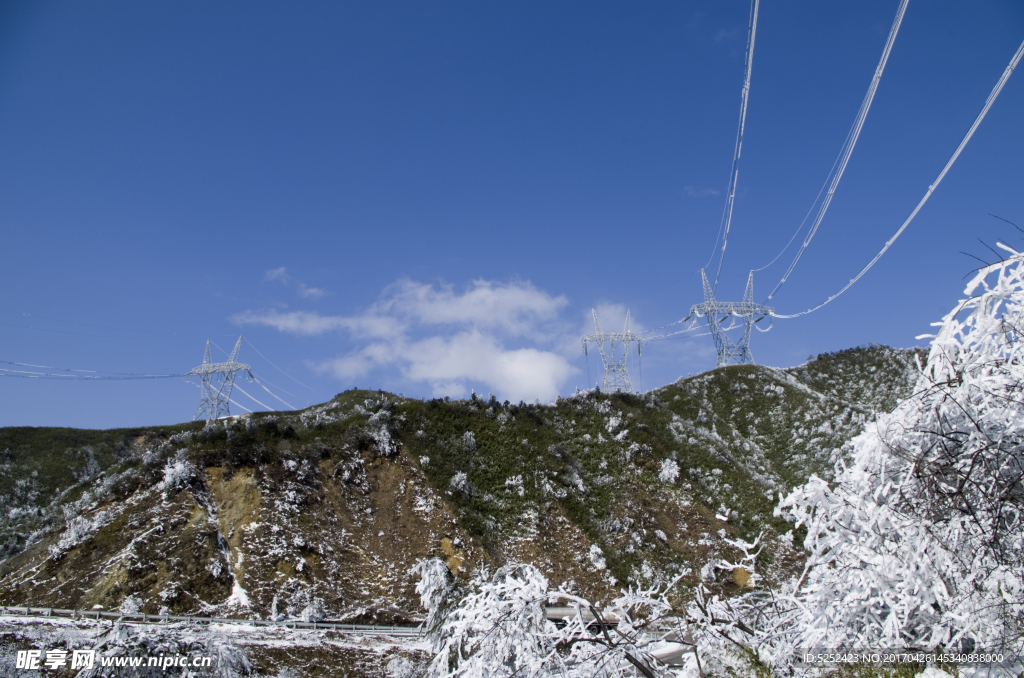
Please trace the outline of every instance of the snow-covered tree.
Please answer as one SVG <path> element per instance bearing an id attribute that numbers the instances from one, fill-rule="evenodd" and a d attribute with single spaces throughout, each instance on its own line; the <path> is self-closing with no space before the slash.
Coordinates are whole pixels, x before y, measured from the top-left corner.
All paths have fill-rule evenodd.
<path id="1" fill-rule="evenodd" d="M 967 298 L 942 320 L 912 397 L 900 403 L 892 413 L 881 416 L 853 441 L 847 460 L 839 464 L 833 485 L 814 477 L 783 500 L 778 509 L 806 527 L 807 566 L 794 594 L 802 613 L 793 620 L 791 641 L 806 647 L 899 647 L 1019 650 L 1024 633 L 1024 340 L 1024 256 L 1008 248 L 1009 258 L 981 270 L 966 288 Z"/>
<path id="2" fill-rule="evenodd" d="M 665 596 L 673 586 L 626 592 L 602 610 L 585 599 L 563 591 L 549 591 L 548 581 L 538 569 L 529 564 L 508 564 L 491 574 L 485 570 L 477 571 L 469 582 L 453 589 L 443 562 L 429 559 L 413 569 L 422 577 L 417 589 L 429 614 L 427 626 L 436 653 L 425 674 L 429 678 L 492 678 L 496 676 L 586 678 L 601 678 L 614 675 L 653 678 L 682 665 L 683 654 L 692 651 L 692 644 L 683 640 L 679 618 Z M 576 610 L 559 627 L 547 618 L 545 605 L 567 605 Z"/>
<path id="3" fill-rule="evenodd" d="M 419 563 L 416 569 L 422 576 L 417 589 L 430 615 L 428 626 L 436 654 L 426 673 L 428 678 L 454 677 L 485 678 L 496 675 L 546 676 L 552 673 L 551 660 L 557 661 L 553 640 L 556 628 L 546 617 L 544 607 L 547 597 L 547 581 L 533 566 L 521 565 L 500 568 L 491 576 L 485 571 L 476 574 L 456 605 L 442 609 L 449 595 L 446 567 L 438 559 Z"/>
<path id="4" fill-rule="evenodd" d="M 659 480 L 671 484 L 675 482 L 679 475 L 679 467 L 677 462 L 672 459 L 665 459 L 662 463 L 659 472 Z"/>

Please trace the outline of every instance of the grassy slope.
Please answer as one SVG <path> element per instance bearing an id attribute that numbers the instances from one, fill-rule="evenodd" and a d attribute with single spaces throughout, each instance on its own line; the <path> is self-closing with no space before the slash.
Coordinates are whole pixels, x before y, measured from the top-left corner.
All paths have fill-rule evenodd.
<path id="1" fill-rule="evenodd" d="M 297 613 L 314 598 L 322 598 L 331 617 L 396 620 L 416 614 L 416 600 L 406 571 L 419 557 L 440 556 L 457 572 L 514 558 L 536 563 L 552 580 L 601 599 L 626 582 L 650 582 L 681 572 L 692 585 L 707 562 L 735 555 L 725 537 L 769 535 L 765 574 L 778 579 L 799 559 L 774 537 L 790 528 L 772 515 L 773 497 L 814 473 L 827 476 L 841 447 L 877 409 L 890 408 L 912 385 L 906 352 L 877 347 L 824 355 L 790 371 L 738 365 L 677 382 L 643 396 L 579 394 L 548 406 L 472 401 L 420 401 L 355 390 L 303 412 L 237 419 L 225 426 L 186 425 L 133 431 L 75 431 L 60 429 L 0 429 L 0 503 L 6 558 L 0 562 L 0 602 L 113 608 L 132 594 L 152 613 L 164 606 L 176 612 L 230 611 L 226 602 L 236 580 L 248 593 L 254 610 Z M 54 556 L 49 551 L 76 515 L 96 526 L 95 533 Z M 163 490 L 157 486 L 176 459 L 199 469 L 183 483 Z M 674 462 L 680 472 L 672 482 L 658 476 Z M 721 575 L 716 585 L 726 592 L 734 584 Z"/>

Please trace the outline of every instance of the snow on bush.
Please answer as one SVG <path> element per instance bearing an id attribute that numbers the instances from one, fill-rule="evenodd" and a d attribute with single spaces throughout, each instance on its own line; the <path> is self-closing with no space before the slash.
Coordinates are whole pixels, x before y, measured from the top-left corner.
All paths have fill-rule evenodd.
<path id="1" fill-rule="evenodd" d="M 505 488 L 507 492 L 513 493 L 521 497 L 525 496 L 525 490 L 523 482 L 523 477 L 521 474 L 505 479 Z"/>
<path id="2" fill-rule="evenodd" d="M 167 462 L 163 470 L 163 478 L 157 485 L 157 489 L 167 494 L 171 493 L 175 490 L 188 483 L 195 476 L 195 469 L 190 463 L 183 459 L 179 458 Z"/>
<path id="3" fill-rule="evenodd" d="M 450 487 L 453 492 L 469 495 L 469 487 L 467 473 L 458 470 L 450 480 Z"/>
<path id="4" fill-rule="evenodd" d="M 679 475 L 679 467 L 676 461 L 671 459 L 665 459 L 661 465 L 659 473 L 659 480 L 666 483 L 674 483 Z"/>
<path id="5" fill-rule="evenodd" d="M 491 574 L 486 570 L 479 571 L 458 590 L 451 587 L 444 564 L 437 559 L 422 562 L 413 570 L 422 576 L 417 589 L 428 612 L 428 637 L 436 654 L 424 674 L 426 678 L 491 678 L 496 676 L 586 678 L 643 674 L 650 677 L 664 673 L 670 664 L 679 664 L 688 645 L 665 638 L 666 631 L 681 639 L 683 619 L 673 617 L 673 608 L 664 598 L 670 587 L 626 592 L 603 611 L 587 600 L 565 591 L 549 591 L 547 579 L 533 565 L 510 563 Z M 577 610 L 559 627 L 547 618 L 546 605 L 569 605 Z"/>
<path id="6" fill-rule="evenodd" d="M 130 595 L 124 598 L 119 608 L 119 611 L 125 614 L 136 614 L 143 608 L 144 603 L 138 596 Z"/>
<path id="7" fill-rule="evenodd" d="M 809 646 L 864 646 L 1009 650 L 1024 638 L 1024 401 L 1024 345 L 1021 334 L 1024 311 L 1024 257 L 1010 249 L 1011 258 L 982 270 L 966 288 L 967 297 L 941 323 L 913 396 L 879 419 L 853 441 L 850 459 L 837 465 L 836 482 L 831 486 L 815 476 L 784 499 L 778 509 L 807 527 L 808 563 L 797 596 L 802 611 L 796 642 Z"/>
<path id="8" fill-rule="evenodd" d="M 367 422 L 369 434 L 374 441 L 378 452 L 382 456 L 391 456 L 398 453 L 399 449 L 399 442 L 395 440 L 389 427 L 389 423 L 391 418 L 391 412 L 388 406 L 389 405 L 386 401 L 381 405 L 381 409 L 369 417 Z"/>
<path id="9" fill-rule="evenodd" d="M 469 584 L 469 588 L 458 604 L 444 613 L 431 630 L 431 640 L 436 654 L 426 670 L 426 678 L 453 676 L 483 678 L 495 675 L 496 670 L 507 675 L 520 675 L 527 678 L 551 673 L 549 664 L 554 648 L 553 639 L 555 627 L 546 617 L 544 606 L 547 599 L 548 581 L 531 565 L 514 565 L 501 568 L 491 577 L 486 571 L 478 573 Z M 428 606 L 438 593 L 438 564 L 421 565 L 423 578 L 418 589 Z M 431 616 L 435 618 L 440 610 L 427 607 Z"/>
<path id="10" fill-rule="evenodd" d="M 311 597 L 308 603 L 302 609 L 299 616 L 305 622 L 310 622 L 321 621 L 327 618 L 327 612 L 325 604 L 322 598 L 318 597 Z"/>
<path id="11" fill-rule="evenodd" d="M 613 435 L 616 429 L 622 424 L 622 420 L 621 416 L 614 416 L 610 417 L 607 423 L 606 428 L 609 435 Z"/>
<path id="12" fill-rule="evenodd" d="M 385 673 L 388 678 L 416 678 L 419 674 L 417 667 L 412 661 L 400 655 L 392 658 L 386 666 Z"/>
<path id="13" fill-rule="evenodd" d="M 846 457 L 838 460 L 833 484 L 813 476 L 783 499 L 776 511 L 805 527 L 807 559 L 803 573 L 774 591 L 758 590 L 730 599 L 719 599 L 699 587 L 687 613 L 703 672 L 712 673 L 716 663 L 726 670 L 741 660 L 764 667 L 787 667 L 796 653 L 814 647 L 835 649 L 874 648 L 1003 652 L 1014 662 L 1024 639 L 1024 468 L 1024 354 L 1020 333 L 1024 312 L 1024 257 L 1011 249 L 1009 259 L 982 270 L 966 289 L 967 298 L 942 320 L 912 396 L 878 419 L 852 442 Z M 704 578 L 731 567 L 731 563 L 709 563 L 701 570 Z M 738 565 L 752 573 L 749 548 Z"/>
<path id="14" fill-rule="evenodd" d="M 68 521 L 66 529 L 57 543 L 49 546 L 48 551 L 54 558 L 58 558 L 65 552 L 90 538 L 102 527 L 112 521 L 116 514 L 110 510 L 98 511 L 90 520 L 80 516 L 74 516 Z"/>

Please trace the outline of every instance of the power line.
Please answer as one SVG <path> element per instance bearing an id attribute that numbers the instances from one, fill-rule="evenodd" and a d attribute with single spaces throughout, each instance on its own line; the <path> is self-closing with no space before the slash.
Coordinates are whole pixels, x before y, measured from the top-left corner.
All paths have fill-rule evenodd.
<path id="1" fill-rule="evenodd" d="M 295 394 L 286 390 L 270 381 L 265 378 L 262 380 L 269 386 L 277 389 L 283 392 L 288 395 L 295 397 L 300 397 Z"/>
<path id="2" fill-rule="evenodd" d="M 684 320 L 679 320 L 654 328 L 640 332 L 641 335 L 646 334 L 670 327 L 684 322 Z"/>
<path id="3" fill-rule="evenodd" d="M 241 405 L 232 399 L 228 398 L 229 402 L 251 414 L 253 413 L 253 411 L 246 407 Z"/>
<path id="4" fill-rule="evenodd" d="M 247 339 L 244 341 L 265 360 L 272 366 L 286 376 L 308 389 L 318 394 L 319 392 L 301 382 L 277 366 L 265 356 Z"/>
<path id="5" fill-rule="evenodd" d="M 106 335 L 101 335 L 89 333 L 38 327 L 29 326 L 13 323 L 0 321 L 0 324 L 7 326 L 30 330 L 73 335 L 98 338 L 115 339 L 140 340 L 152 340 L 152 337 L 130 337 Z"/>
<path id="6" fill-rule="evenodd" d="M 841 295 L 860 279 L 886 252 L 912 221 L 937 188 L 960 155 L 995 101 L 1024 54 L 1024 42 L 1022 42 L 987 99 L 984 106 L 965 136 L 935 180 L 929 187 L 915 208 L 892 237 L 885 244 L 875 257 L 852 279 L 841 289 L 821 303 L 814 307 L 801 312 L 789 315 L 774 315 L 778 318 L 794 318 L 809 314 L 823 307 Z"/>
<path id="7" fill-rule="evenodd" d="M 793 260 L 780 280 L 766 299 L 766 304 L 787 280 L 815 235 L 835 193 L 856 144 L 872 103 L 900 27 L 909 0 L 901 0 L 880 60 L 847 139 L 840 153 L 838 165 L 831 183 L 808 233 Z"/>
<path id="8" fill-rule="evenodd" d="M 716 287 L 724 259 L 733 211 L 734 203 L 742 145 L 750 88 L 759 4 L 759 0 L 752 0 L 751 15 L 748 31 L 747 51 L 746 58 L 744 83 L 741 98 L 741 108 L 730 178 L 725 207 L 719 232 L 722 240 L 722 247 L 714 283 Z M 716 236 L 716 245 L 719 240 Z"/>
<path id="9" fill-rule="evenodd" d="M 255 398 L 249 394 L 236 384 L 234 387 L 252 400 L 260 405 L 269 411 L 273 411 L 272 408 L 259 401 Z"/>
<path id="10" fill-rule="evenodd" d="M 686 333 L 689 330 L 685 330 L 677 332 L 658 336 L 648 339 L 648 341 L 653 341 L 669 339 Z M 693 338 L 707 336 L 711 336 L 712 332 L 705 332 L 703 333 L 689 335 L 685 338 Z M 728 330 L 733 329 L 733 327 L 731 326 L 723 329 Z"/>
<path id="11" fill-rule="evenodd" d="M 66 381 L 105 381 L 109 380 L 114 381 L 173 378 L 177 378 L 183 375 L 159 375 L 128 377 L 96 376 L 82 376 L 59 374 L 34 373 L 0 368 L 0 377 L 34 378 L 37 379 L 62 379 Z"/>
<path id="12" fill-rule="evenodd" d="M 173 378 L 183 376 L 179 374 L 151 374 L 107 372 L 88 370 L 80 370 L 69 368 L 63 368 L 23 363 L 12 361 L 0 360 L 0 364 L 11 365 L 17 367 L 28 367 L 47 371 L 41 372 L 26 370 L 13 370 L 6 368 L 0 368 L 0 372 L 5 373 L 1 376 L 19 376 L 27 378 L 51 378 L 87 380 L 123 380 Z"/>
<path id="13" fill-rule="evenodd" d="M 776 262 L 788 248 L 802 229 L 807 220 L 813 212 L 815 206 L 828 185 L 831 178 L 839 161 L 840 156 L 837 156 L 814 200 L 798 227 L 789 240 L 779 253 L 767 264 L 759 268 L 753 269 L 753 272 L 759 272 L 767 268 Z M 844 142 L 844 146 L 848 142 L 852 129 Z"/>
<path id="14" fill-rule="evenodd" d="M 248 412 L 253 411 L 241 405 L 231 398 L 231 389 L 236 389 L 270 412 L 272 408 L 258 400 L 235 383 L 235 372 L 244 370 L 247 376 L 273 397 L 292 409 L 297 409 L 278 396 L 253 376 L 250 367 L 237 361 L 242 339 L 240 336 L 232 353 L 228 354 L 211 340 L 208 341 L 203 364 L 184 374 L 150 374 L 107 372 L 48 366 L 14 361 L 0 360 L 0 364 L 12 367 L 0 367 L 0 377 L 32 379 L 61 379 L 67 381 L 133 380 L 190 377 L 197 378 L 202 394 L 199 408 L 194 419 L 204 415 L 207 420 L 215 419 L 228 414 L 227 403 L 231 403 Z M 210 352 L 211 344 L 228 355 L 228 363 L 213 363 Z M 221 377 L 218 383 L 214 383 L 217 377 Z"/>
<path id="15" fill-rule="evenodd" d="M 290 378 L 291 378 L 298 383 L 308 388 L 316 393 L 318 393 L 318 392 L 311 388 L 307 386 L 306 386 L 293 377 L 292 377 L 282 370 L 275 365 L 254 347 L 248 340 L 243 338 L 243 340 L 260 355 L 269 363 L 274 367 Z M 297 408 L 295 408 L 279 398 L 274 394 L 267 389 L 266 388 L 263 384 L 259 384 L 266 390 L 268 390 L 268 394 L 269 393 L 274 397 L 292 409 L 294 410 Z M 221 348 L 214 343 L 214 344 L 217 348 L 223 352 L 225 352 Z M 280 389 L 283 391 L 287 393 L 289 393 L 283 389 Z M 295 394 L 289 394 L 297 397 Z M 268 385 L 271 382 L 267 381 Z M 253 375 L 253 379 L 255 380 L 255 378 Z M 250 376 L 252 376 L 251 374 L 250 372 Z M 281 387 L 276 387 L 279 388 Z"/>
<path id="16" fill-rule="evenodd" d="M 293 410 L 297 409 L 289 404 L 285 401 L 276 395 L 272 392 L 250 373 L 250 376 L 252 376 L 254 382 L 261 386 L 267 393 Z"/>

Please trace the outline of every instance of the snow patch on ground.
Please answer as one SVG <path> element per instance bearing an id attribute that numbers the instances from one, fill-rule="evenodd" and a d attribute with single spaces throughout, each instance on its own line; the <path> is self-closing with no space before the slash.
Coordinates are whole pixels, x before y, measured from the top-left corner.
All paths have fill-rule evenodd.
<path id="1" fill-rule="evenodd" d="M 237 572 L 240 571 L 244 556 L 239 550 L 237 561 L 235 566 L 232 570 L 233 585 L 231 594 L 225 602 L 226 606 L 230 608 L 235 607 L 250 608 L 251 606 L 249 597 L 247 592 L 240 584 Z"/>

